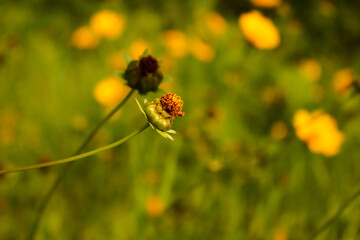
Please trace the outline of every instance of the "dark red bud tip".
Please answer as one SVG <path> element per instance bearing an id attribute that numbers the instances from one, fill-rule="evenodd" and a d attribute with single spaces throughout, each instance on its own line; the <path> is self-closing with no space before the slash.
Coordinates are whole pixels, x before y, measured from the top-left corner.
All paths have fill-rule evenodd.
<path id="1" fill-rule="evenodd" d="M 141 56 L 139 63 L 139 67 L 141 72 L 146 74 L 149 73 L 151 74 L 156 73 L 159 68 L 159 65 L 157 60 L 153 57 L 149 55 L 150 56 L 142 57 Z"/>

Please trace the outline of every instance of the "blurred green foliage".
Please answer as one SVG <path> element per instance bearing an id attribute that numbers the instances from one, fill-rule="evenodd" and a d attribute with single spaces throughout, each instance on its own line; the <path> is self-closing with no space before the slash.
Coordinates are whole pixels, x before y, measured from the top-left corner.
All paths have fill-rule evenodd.
<path id="1" fill-rule="evenodd" d="M 101 80 L 113 75 L 115 68 L 110 58 L 118 52 L 131 54 L 133 42 L 145 41 L 155 57 L 163 57 L 164 72 L 175 80 L 164 88 L 183 97 L 185 117 L 177 119 L 173 127 L 178 133 L 174 142 L 167 141 L 150 129 L 117 148 L 78 162 L 69 172 L 48 206 L 35 239 L 275 239 L 306 239 L 318 226 L 335 213 L 338 207 L 358 186 L 360 175 L 358 164 L 360 137 L 359 95 L 351 88 L 343 95 L 337 94 L 333 86 L 333 77 L 338 70 L 349 67 L 354 71 L 355 81 L 360 69 L 360 5 L 354 1 L 286 1 L 276 8 L 264 9 L 253 5 L 247 1 L 178 1 L 174 0 L 130 1 L 57 1 L 35 0 L 5 1 L 0 4 L 0 168 L 10 168 L 68 157 L 78 147 L 89 132 L 104 116 L 111 106 L 104 107 L 94 99 L 94 88 Z M 59 167 L 43 169 L 0 176 L 0 239 L 25 239 L 39 203 L 57 175 Z M 302 108 L 310 110 L 323 109 L 335 119 L 346 140 L 337 156 L 327 157 L 312 153 L 304 143 L 296 137 L 292 122 L 295 112 Z M 115 11 L 126 19 L 123 32 L 115 39 L 101 39 L 94 49 L 77 49 L 72 42 L 73 33 L 80 27 L 88 25 L 92 14 L 105 9 Z M 272 20 L 280 32 L 281 40 L 280 46 L 272 50 L 258 50 L 247 41 L 238 25 L 238 15 L 256 9 Z M 94 149 L 119 139 L 143 125 L 145 120 L 132 98 L 121 111 L 120 115 L 108 123 L 98 134 L 87 149 Z M 355 202 L 319 239 L 359 239 L 359 202 Z M 163 32 L 168 30 L 178 30 L 201 47 L 200 41 L 210 48 L 199 53 L 194 49 L 180 57 L 171 56 Z M 214 11 L 220 13 L 227 23 L 223 34 L 213 34 L 204 22 L 204 14 Z M 146 99 L 158 98 L 163 92 L 147 94 Z M 304 63 L 310 60 L 314 63 L 304 72 Z M 280 135 L 273 129 L 274 123 L 280 123 Z M 131 90 L 123 86 L 121 95 Z M 208 60 L 200 58 L 210 53 Z"/>

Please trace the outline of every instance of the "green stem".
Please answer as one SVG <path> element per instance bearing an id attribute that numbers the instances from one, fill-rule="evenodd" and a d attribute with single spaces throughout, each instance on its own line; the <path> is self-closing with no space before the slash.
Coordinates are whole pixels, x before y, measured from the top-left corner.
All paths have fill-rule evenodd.
<path id="1" fill-rule="evenodd" d="M 117 112 L 127 101 L 135 91 L 136 90 L 132 89 L 123 100 L 120 104 L 119 104 L 109 113 L 107 115 L 93 130 L 88 136 L 83 143 L 76 152 L 75 155 L 81 152 L 87 145 L 92 139 L 101 127 Z"/>
<path id="2" fill-rule="evenodd" d="M 67 163 L 61 170 L 53 184 L 42 200 L 42 201 L 39 207 L 35 216 L 34 221 L 29 232 L 27 240 L 32 240 L 36 232 L 41 218 L 46 207 L 52 196 L 55 192 L 57 188 L 64 178 L 66 173 L 72 165 L 72 163 Z M 109 113 L 106 116 L 92 131 L 77 150 L 74 154 L 75 155 L 79 154 L 87 145 L 95 135 L 102 126 L 121 108 L 128 100 L 135 91 L 133 88 L 122 101 Z"/>
<path id="3" fill-rule="evenodd" d="M 11 169 L 0 171 L 0 175 L 9 173 L 22 171 L 39 168 L 56 165 L 75 161 L 84 158 L 91 156 L 98 153 L 115 147 L 123 143 L 142 132 L 143 131 L 148 127 L 150 126 L 147 122 L 143 127 L 129 135 L 113 143 L 97 149 L 81 154 L 67 158 L 59 160 L 43 163 L 27 166 Z"/>
<path id="4" fill-rule="evenodd" d="M 311 240 L 316 238 L 318 235 L 324 231 L 329 227 L 337 220 L 350 204 L 354 202 L 360 195 L 360 189 L 358 189 L 355 193 L 346 200 L 340 207 L 334 216 L 331 218 L 320 227 L 311 235 L 309 239 Z"/>

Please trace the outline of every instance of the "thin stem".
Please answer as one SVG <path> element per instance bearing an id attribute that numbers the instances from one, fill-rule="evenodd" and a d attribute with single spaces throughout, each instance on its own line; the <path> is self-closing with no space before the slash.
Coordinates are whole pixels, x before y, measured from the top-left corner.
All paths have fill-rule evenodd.
<path id="1" fill-rule="evenodd" d="M 91 156 L 98 153 L 115 147 L 125 142 L 133 137 L 137 135 L 150 126 L 147 122 L 143 127 L 129 135 L 113 143 L 97 149 L 81 154 L 67 158 L 59 160 L 43 163 L 27 166 L 11 169 L 0 171 L 0 175 L 9 173 L 22 171 L 39 168 L 56 165 L 74 161 Z"/>
<path id="2" fill-rule="evenodd" d="M 350 204 L 354 202 L 360 195 L 360 189 L 358 189 L 355 193 L 346 200 L 340 207 L 334 216 L 331 218 L 320 227 L 311 235 L 309 239 L 311 240 L 316 238 L 318 235 L 324 231 L 329 227 L 337 220 Z"/>
<path id="3" fill-rule="evenodd" d="M 132 89 L 123 100 L 122 102 L 121 102 L 109 113 L 107 115 L 93 130 L 88 136 L 83 143 L 78 149 L 75 154 L 77 154 L 81 152 L 87 145 L 92 139 L 101 127 L 117 112 L 127 101 L 135 91 L 136 90 Z"/>
<path id="4" fill-rule="evenodd" d="M 44 197 L 38 209 L 36 214 L 27 239 L 32 240 L 37 230 L 40 220 L 45 209 L 52 196 L 62 181 L 65 175 L 72 165 L 72 163 L 67 163 L 61 170 L 58 175 L 56 179 L 51 187 Z M 122 101 L 109 113 L 107 115 L 92 131 L 77 150 L 74 154 L 75 155 L 76 155 L 83 151 L 83 150 L 95 135 L 102 126 L 121 108 L 128 100 L 135 91 L 133 88 Z"/>

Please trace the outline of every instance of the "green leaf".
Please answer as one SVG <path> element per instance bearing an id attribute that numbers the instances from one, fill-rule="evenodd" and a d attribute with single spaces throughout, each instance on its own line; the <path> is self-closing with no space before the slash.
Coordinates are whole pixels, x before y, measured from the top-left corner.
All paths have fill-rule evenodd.
<path id="1" fill-rule="evenodd" d="M 123 55 L 125 61 L 128 66 L 132 60 L 130 56 L 126 54 Z"/>

